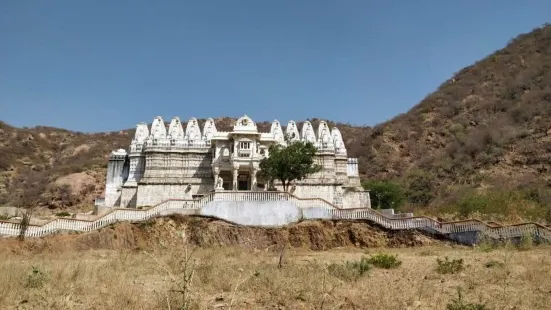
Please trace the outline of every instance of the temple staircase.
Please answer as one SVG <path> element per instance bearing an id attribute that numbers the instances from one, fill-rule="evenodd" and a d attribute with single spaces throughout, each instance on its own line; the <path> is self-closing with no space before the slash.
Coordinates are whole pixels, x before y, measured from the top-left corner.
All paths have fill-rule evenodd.
<path id="1" fill-rule="evenodd" d="M 86 232 L 96 230 L 120 221 L 139 222 L 149 220 L 156 217 L 174 214 L 201 214 L 201 209 L 220 201 L 235 202 L 280 202 L 291 203 L 300 210 L 301 220 L 315 220 L 319 219 L 334 220 L 365 220 L 376 224 L 390 230 L 420 230 L 454 240 L 464 244 L 475 244 L 484 239 L 495 240 L 517 240 L 521 238 L 530 237 L 539 242 L 551 242 L 551 230 L 545 226 L 532 222 L 513 225 L 502 225 L 495 223 L 488 223 L 475 219 L 450 222 L 441 222 L 425 216 L 414 216 L 410 214 L 395 214 L 387 210 L 382 212 L 368 208 L 348 209 L 343 209 L 323 199 L 317 198 L 301 198 L 285 192 L 240 192 L 213 192 L 195 200 L 177 199 L 167 200 L 147 209 L 122 208 L 115 208 L 93 220 L 83 220 L 66 217 L 55 219 L 42 225 L 29 225 L 25 233 L 26 237 L 39 237 L 65 231 L 71 231 Z M 0 221 L 0 236 L 19 236 L 21 227 L 19 223 L 7 221 Z M 224 221 L 224 216 L 217 216 Z"/>

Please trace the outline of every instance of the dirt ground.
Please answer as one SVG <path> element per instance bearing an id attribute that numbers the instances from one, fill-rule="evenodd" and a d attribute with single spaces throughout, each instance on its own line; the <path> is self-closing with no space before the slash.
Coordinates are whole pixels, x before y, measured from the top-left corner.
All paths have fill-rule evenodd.
<path id="1" fill-rule="evenodd" d="M 490 247 L 485 245 L 473 248 L 437 241 L 416 233 L 390 234 L 361 222 L 308 222 L 282 229 L 243 228 L 216 221 L 192 218 L 166 218 L 139 225 L 121 224 L 94 233 L 62 235 L 24 241 L 0 240 L 0 304 L 3 309 L 180 309 L 186 303 L 189 309 L 444 309 L 462 294 L 461 304 L 485 304 L 488 309 L 548 309 L 551 302 L 551 247 L 528 245 L 521 249 L 511 246 Z M 391 269 L 380 268 L 372 264 L 360 271 L 357 267 L 362 258 L 369 258 L 379 253 L 396 255 L 401 264 Z M 463 260 L 462 267 L 454 273 L 439 272 L 437 259 Z"/>
<path id="2" fill-rule="evenodd" d="M 281 228 L 272 229 L 237 226 L 218 220 L 200 217 L 180 216 L 173 216 L 155 219 L 151 221 L 137 224 L 121 223 L 96 231 L 88 233 L 68 233 L 27 240 L 24 244 L 12 239 L 7 239 L 0 242 L 0 251 L 16 253 L 41 253 L 45 252 L 58 253 L 69 251 L 79 251 L 91 249 L 139 249 L 153 246 L 181 244 L 181 236 L 185 237 L 187 243 L 202 247 L 238 246 L 253 249 L 262 249 L 273 246 L 285 244 L 294 248 L 305 248 L 317 251 L 340 247 L 397 247 L 427 245 L 441 242 L 418 232 L 399 231 L 389 232 L 365 222 L 359 221 L 307 221 Z"/>

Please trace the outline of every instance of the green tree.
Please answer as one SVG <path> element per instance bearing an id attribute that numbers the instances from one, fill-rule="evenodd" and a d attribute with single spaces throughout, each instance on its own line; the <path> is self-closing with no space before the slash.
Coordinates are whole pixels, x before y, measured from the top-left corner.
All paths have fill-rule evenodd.
<path id="1" fill-rule="evenodd" d="M 486 195 L 478 194 L 475 190 L 471 190 L 464 194 L 459 201 L 457 205 L 459 215 L 465 218 L 476 212 L 486 213 L 491 202 L 488 196 L 484 196 Z"/>
<path id="2" fill-rule="evenodd" d="M 399 209 L 403 204 L 405 200 L 405 193 L 402 187 L 395 183 L 388 181 L 380 181 L 375 180 L 371 181 L 367 181 L 362 183 L 364 188 L 370 191 L 370 195 L 371 199 L 374 204 L 374 208 L 379 209 L 389 209 L 387 208 Z"/>
<path id="3" fill-rule="evenodd" d="M 424 171 L 420 170 L 413 170 L 407 175 L 406 180 L 406 185 L 407 191 L 406 193 L 409 203 L 426 206 L 434 199 L 434 177 L 428 173 Z"/>
<path id="4" fill-rule="evenodd" d="M 287 146 L 276 144 L 269 147 L 269 157 L 263 159 L 260 163 L 261 174 L 272 182 L 277 179 L 282 183 L 284 191 L 287 191 L 290 183 L 294 180 L 301 180 L 307 176 L 321 170 L 321 166 L 314 164 L 314 157 L 317 150 L 315 146 L 310 142 L 298 141 L 291 142 L 287 139 Z"/>

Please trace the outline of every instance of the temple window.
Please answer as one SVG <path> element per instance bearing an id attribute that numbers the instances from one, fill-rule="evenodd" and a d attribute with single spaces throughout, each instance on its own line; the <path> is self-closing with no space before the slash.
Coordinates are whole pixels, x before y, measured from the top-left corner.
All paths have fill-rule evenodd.
<path id="1" fill-rule="evenodd" d="M 247 150 L 251 148 L 251 143 L 249 142 L 240 142 L 240 149 Z"/>

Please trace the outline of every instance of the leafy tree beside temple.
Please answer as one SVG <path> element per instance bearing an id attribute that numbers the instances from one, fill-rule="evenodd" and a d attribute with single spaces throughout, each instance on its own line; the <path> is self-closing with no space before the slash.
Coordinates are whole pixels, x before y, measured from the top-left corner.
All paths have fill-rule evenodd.
<path id="1" fill-rule="evenodd" d="M 322 167 L 314 163 L 314 157 L 316 153 L 316 147 L 311 142 L 301 141 L 295 141 L 291 142 L 288 140 L 287 146 L 276 144 L 269 147 L 269 157 L 263 159 L 260 163 L 261 174 L 269 180 L 272 185 L 274 180 L 279 180 L 282 184 L 284 191 L 288 191 L 290 183 L 295 180 L 301 180 L 309 175 L 320 171 Z"/>

